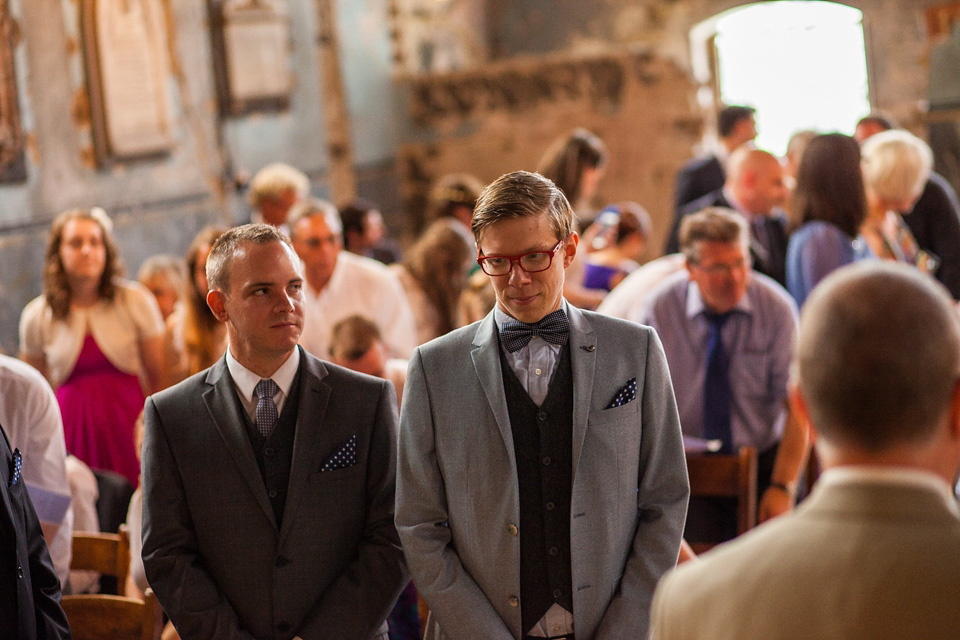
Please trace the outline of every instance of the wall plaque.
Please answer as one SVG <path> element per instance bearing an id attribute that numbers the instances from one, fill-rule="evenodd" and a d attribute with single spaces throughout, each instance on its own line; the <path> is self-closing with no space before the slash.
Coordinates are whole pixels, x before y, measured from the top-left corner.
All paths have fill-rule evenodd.
<path id="1" fill-rule="evenodd" d="M 26 169 L 24 137 L 21 124 L 16 75 L 14 63 L 14 49 L 18 36 L 17 26 L 10 14 L 7 0 L 0 0 L 0 183 L 21 182 L 27 179 Z"/>
<path id="2" fill-rule="evenodd" d="M 162 0 L 85 0 L 83 19 L 84 50 L 90 99 L 95 151 L 101 164 L 113 159 L 124 159 L 168 152 L 172 148 L 170 109 L 171 64 L 169 59 L 167 22 Z"/>
<path id="3" fill-rule="evenodd" d="M 210 7 L 213 45 L 220 110 L 223 115 L 240 115 L 253 111 L 287 109 L 293 84 L 290 62 L 291 39 L 287 4 L 286 0 L 211 0 Z"/>

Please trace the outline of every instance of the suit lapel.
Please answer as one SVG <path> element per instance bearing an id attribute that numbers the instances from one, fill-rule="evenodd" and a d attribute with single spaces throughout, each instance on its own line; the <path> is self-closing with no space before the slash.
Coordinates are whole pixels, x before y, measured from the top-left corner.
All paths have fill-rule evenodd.
<path id="1" fill-rule="evenodd" d="M 574 480 L 587 428 L 588 415 L 590 409 L 596 366 L 597 341 L 590 323 L 582 312 L 572 305 L 567 305 L 571 329 L 570 336 L 570 354 L 573 379 L 573 471 Z"/>
<path id="2" fill-rule="evenodd" d="M 212 419 L 223 439 L 227 448 L 266 516 L 276 529 L 276 520 L 247 434 L 244 427 L 245 419 L 242 413 L 243 409 L 237 398 L 233 382 L 226 365 L 226 358 L 221 358 L 208 372 L 206 382 L 210 386 L 203 394 L 203 398 Z"/>
<path id="3" fill-rule="evenodd" d="M 471 354 L 478 378 L 486 396 L 507 450 L 512 468 L 516 465 L 513 441 L 500 364 L 500 349 L 496 323 L 492 310 L 479 325 L 473 342 L 474 348 Z"/>
<path id="4" fill-rule="evenodd" d="M 321 462 L 321 449 L 319 445 L 322 432 L 322 427 L 331 392 L 330 386 L 322 381 L 327 374 L 326 368 L 320 360 L 311 357 L 301 349 L 301 363 L 299 397 L 297 411 L 296 432 L 284 514 L 277 548 L 281 548 L 295 518 L 298 506 L 311 471 L 319 470 Z"/>

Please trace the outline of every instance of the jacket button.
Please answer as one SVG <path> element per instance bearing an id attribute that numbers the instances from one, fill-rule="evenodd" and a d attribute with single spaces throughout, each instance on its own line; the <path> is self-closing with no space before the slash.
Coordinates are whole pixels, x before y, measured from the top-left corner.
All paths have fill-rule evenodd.
<path id="1" fill-rule="evenodd" d="M 281 633 L 287 633 L 291 628 L 289 624 L 285 622 L 281 622 L 277 624 L 277 630 Z"/>
<path id="2" fill-rule="evenodd" d="M 515 596 L 511 596 L 508 598 L 508 602 L 510 606 L 515 607 L 519 606 L 519 599 Z"/>
<path id="3" fill-rule="evenodd" d="M 554 546 L 549 549 L 549 555 L 554 556 L 558 555 L 559 550 L 558 548 Z"/>
<path id="4" fill-rule="evenodd" d="M 554 510 L 555 506 L 553 502 L 547 502 L 545 505 L 546 510 L 550 511 Z"/>
<path id="5" fill-rule="evenodd" d="M 540 411 L 537 415 L 538 420 L 542 421 L 546 420 L 547 416 L 546 412 Z"/>
<path id="6" fill-rule="evenodd" d="M 510 535 L 517 536 L 519 531 L 517 526 L 516 525 L 512 523 L 508 525 L 507 529 Z"/>
<path id="7" fill-rule="evenodd" d="M 282 556 L 278 556 L 275 561 L 275 565 L 277 568 L 281 568 L 287 565 L 290 561 L 286 558 Z"/>
<path id="8" fill-rule="evenodd" d="M 554 598 L 560 598 L 562 594 L 561 590 L 558 588 L 559 589 L 555 589 L 553 593 Z"/>
<path id="9" fill-rule="evenodd" d="M 17 571 L 17 577 L 22 579 L 24 575 L 24 573 L 22 567 L 18 566 Z"/>
<path id="10" fill-rule="evenodd" d="M 542 460 L 542 464 L 545 466 L 549 466 L 551 464 L 552 460 L 550 456 L 544 456 Z"/>

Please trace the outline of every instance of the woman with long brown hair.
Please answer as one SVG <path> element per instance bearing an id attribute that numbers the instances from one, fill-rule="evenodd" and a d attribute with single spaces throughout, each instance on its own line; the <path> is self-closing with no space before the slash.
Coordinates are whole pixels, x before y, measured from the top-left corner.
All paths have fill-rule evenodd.
<path id="1" fill-rule="evenodd" d="M 408 250 L 402 263 L 389 267 L 400 279 L 414 314 L 419 345 L 463 325 L 458 306 L 461 293 L 466 284 L 469 261 L 472 257 L 472 248 L 449 220 L 439 219 L 432 223 L 417 242 Z"/>
<path id="2" fill-rule="evenodd" d="M 854 138 L 838 133 L 829 133 L 814 137 L 809 143 L 802 156 L 797 174 L 797 182 L 791 201 L 790 225 L 792 234 L 788 246 L 786 265 L 787 287 L 798 306 L 802 306 L 806 298 L 819 281 L 838 268 L 862 256 L 864 250 L 856 248 L 854 243 L 867 211 L 866 196 L 860 166 L 860 147 Z"/>
<path id="3" fill-rule="evenodd" d="M 166 338 L 169 352 L 174 354 L 174 362 L 171 371 L 170 385 L 209 367 L 224 354 L 226 347 L 226 327 L 215 318 L 206 301 L 208 286 L 205 268 L 207 257 L 213 244 L 226 230 L 217 226 L 208 226 L 201 230 L 194 238 L 186 253 L 187 281 L 184 305 L 167 320 Z"/>
<path id="4" fill-rule="evenodd" d="M 112 233 L 112 223 L 100 208 L 68 210 L 54 220 L 46 249 L 43 294 L 26 305 L 20 320 L 21 358 L 42 372 L 54 388 L 63 419 L 67 450 L 92 467 L 115 471 L 127 477 L 135 487 L 138 483 L 139 468 L 134 449 L 134 423 L 144 404 L 145 394 L 158 390 L 163 366 L 162 320 L 156 301 L 142 285 L 121 278 L 122 268 Z"/>

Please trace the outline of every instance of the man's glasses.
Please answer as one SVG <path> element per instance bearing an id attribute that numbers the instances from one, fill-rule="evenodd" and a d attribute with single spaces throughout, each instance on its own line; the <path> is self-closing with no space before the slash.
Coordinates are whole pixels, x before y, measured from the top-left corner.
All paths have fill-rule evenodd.
<path id="1" fill-rule="evenodd" d="M 513 256 L 499 255 L 479 256 L 477 261 L 484 273 L 491 276 L 501 276 L 509 274 L 514 263 L 518 264 L 521 269 L 528 273 L 533 273 L 545 271 L 551 267 L 554 256 L 563 244 L 563 240 L 559 240 L 557 244 L 549 251 L 535 251 Z"/>

